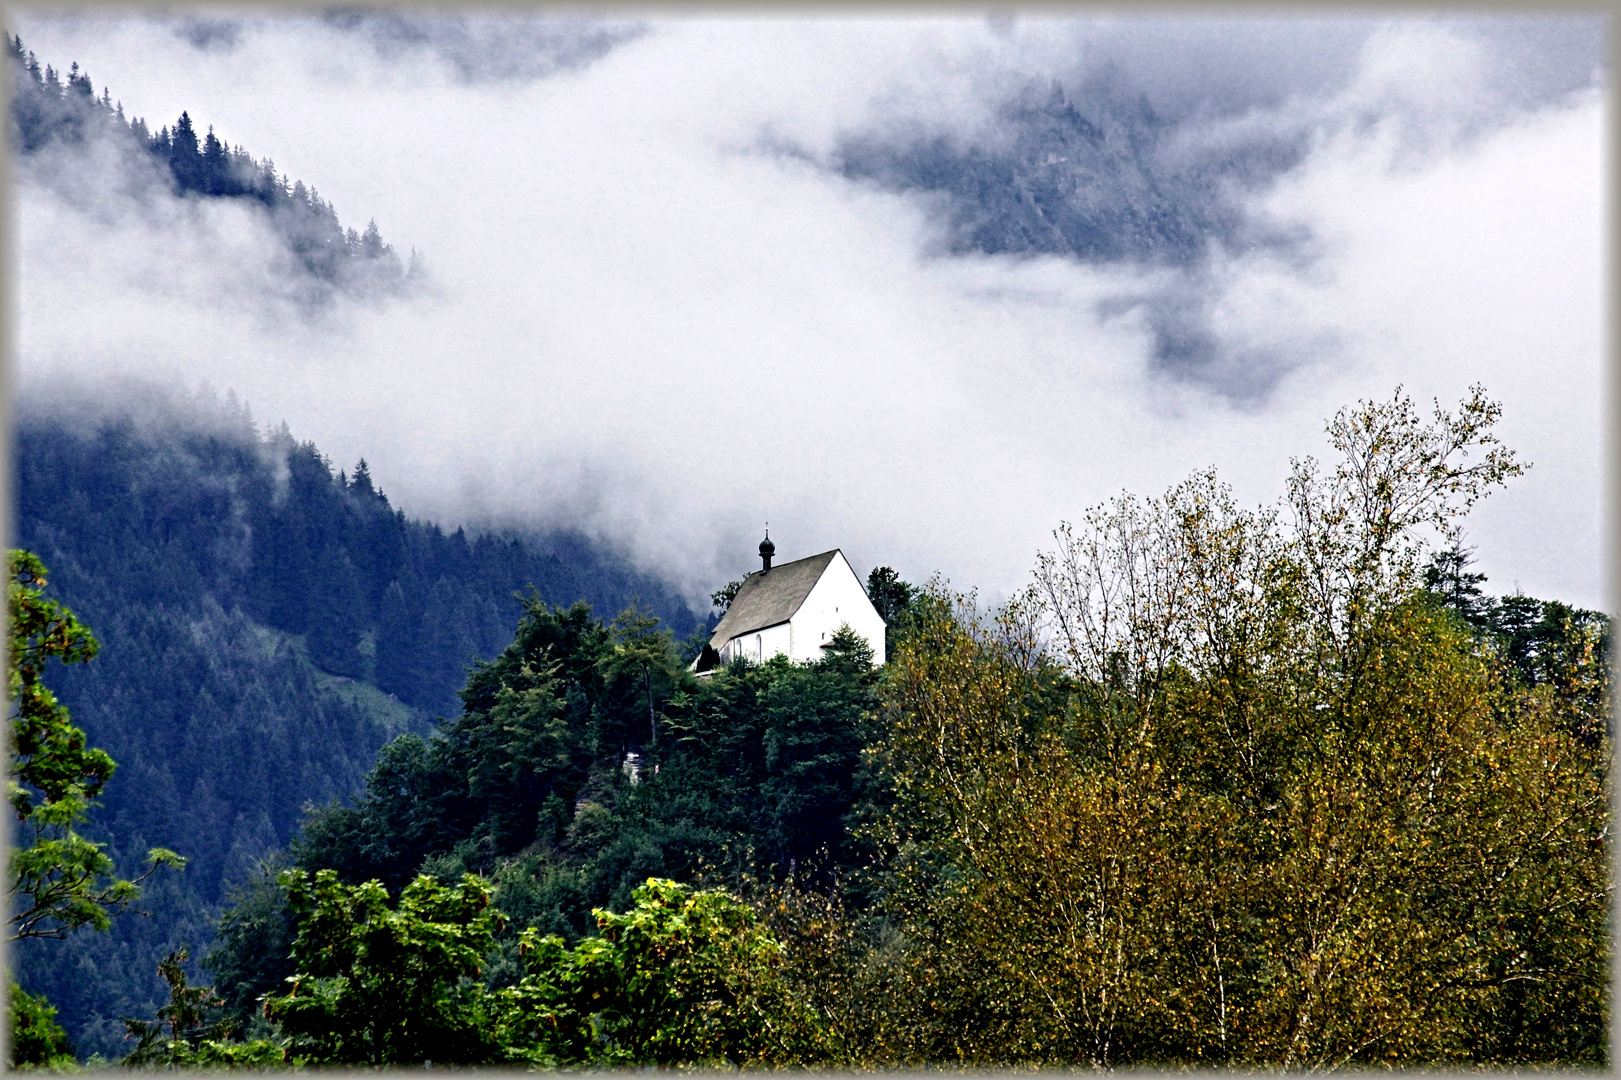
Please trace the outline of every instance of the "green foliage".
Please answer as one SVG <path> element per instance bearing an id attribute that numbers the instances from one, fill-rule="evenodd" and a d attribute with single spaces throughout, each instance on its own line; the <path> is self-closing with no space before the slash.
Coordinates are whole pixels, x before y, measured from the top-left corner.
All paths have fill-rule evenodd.
<path id="1" fill-rule="evenodd" d="M 47 592 L 96 630 L 102 647 L 91 664 L 50 665 L 43 678 L 89 741 L 119 763 L 81 837 L 103 844 L 116 878 L 135 878 L 150 847 L 163 846 L 187 855 L 187 873 L 148 878 L 138 906 L 154 917 L 116 920 L 108 933 L 20 943 L 11 958 L 21 985 L 49 996 L 80 1052 L 114 1058 L 127 1052 L 121 1016 L 153 1016 L 169 989 L 154 973 L 158 958 L 189 941 L 198 956 L 211 953 L 214 923 L 232 885 L 248 879 L 261 856 L 289 842 L 309 805 L 321 806 L 361 788 L 383 745 L 405 731 L 427 736 L 433 709 L 455 717 L 472 655 L 498 655 L 525 609 L 516 591 L 532 584 L 550 598 L 586 598 L 616 610 L 635 594 L 683 629 L 695 620 L 668 590 L 573 536 L 482 537 L 409 519 L 394 509 L 366 468 L 344 477 L 315 448 L 279 430 L 259 431 L 244 405 L 227 394 L 175 395 L 137 383 L 121 386 L 118 406 L 56 398 L 20 402 L 14 433 L 16 533 L 52 570 Z M 423 855 L 401 855 L 395 890 L 414 875 Z"/>
<path id="2" fill-rule="evenodd" d="M 724 586 L 711 594 L 712 607 L 716 610 L 719 615 L 724 616 L 743 584 L 743 579 L 736 579 L 729 582 Z"/>
<path id="3" fill-rule="evenodd" d="M 84 803 L 96 797 L 116 766 L 104 752 L 87 747 L 83 733 L 70 724 L 68 714 L 42 680 L 47 663 L 52 657 L 64 663 L 86 663 L 95 656 L 98 646 L 90 631 L 59 603 L 45 598 L 46 569 L 37 557 L 20 550 L 9 553 L 8 610 L 10 621 L 9 700 L 13 702 L 12 735 L 14 759 L 8 793 L 13 810 L 25 821 L 40 803 Z"/>
<path id="4" fill-rule="evenodd" d="M 375 877 L 396 889 L 432 860 L 437 874 L 470 870 L 495 876 L 512 895 L 535 896 L 543 878 L 548 899 L 535 901 L 574 936 L 588 929 L 592 907 L 628 904 L 631 891 L 650 875 L 689 875 L 751 849 L 769 865 L 849 861 L 843 820 L 859 797 L 861 753 L 875 701 L 869 651 L 852 634 L 838 637 L 818 664 L 802 666 L 779 660 L 695 679 L 681 667 L 664 632 L 634 608 L 606 627 L 581 604 L 565 611 L 532 598 L 511 646 L 470 673 L 462 713 L 431 741 L 405 736 L 386 747 L 355 806 L 324 809 L 308 821 L 294 850 L 301 867 L 335 869 L 350 883 Z M 521 852 L 537 883 L 520 886 L 500 864 Z"/>
<path id="5" fill-rule="evenodd" d="M 1472 561 L 1472 552 L 1462 546 L 1462 538 L 1460 534 L 1455 536 L 1450 547 L 1432 554 L 1423 574 L 1424 587 L 1445 607 L 1453 611 L 1468 625 L 1479 628 L 1485 622 L 1489 611 L 1489 603 L 1480 586 L 1487 580 L 1484 574 L 1469 572 L 1468 568 Z"/>
<path id="6" fill-rule="evenodd" d="M 152 848 L 146 873 L 132 880 L 118 880 L 104 846 L 89 840 L 76 831 L 116 766 L 108 753 L 88 746 L 84 732 L 72 724 L 67 710 L 42 681 L 47 662 L 54 657 L 64 663 L 87 663 L 99 648 L 90 631 L 59 603 L 45 598 L 46 570 L 37 556 L 16 549 L 9 554 L 8 607 L 10 616 L 9 689 L 13 706 L 8 794 L 24 844 L 11 850 L 8 861 L 11 941 L 23 938 L 61 938 L 82 925 L 105 931 L 112 915 L 140 897 L 138 884 L 160 866 L 184 867 L 184 860 L 169 850 Z"/>
<path id="7" fill-rule="evenodd" d="M 513 985 L 493 991 L 477 980 L 500 922 L 486 882 L 471 874 L 451 888 L 423 875 L 405 887 L 393 906 L 378 881 L 344 886 L 331 870 L 309 875 L 294 870 L 281 876 L 299 923 L 293 951 L 298 972 L 288 979 L 288 992 L 265 998 L 265 1012 L 283 1034 L 285 1061 L 305 1065 L 522 1062 L 542 1066 L 700 1063 L 781 1064 L 813 1054 L 817 1035 L 813 1016 L 798 1005 L 778 976 L 781 948 L 746 905 L 718 891 L 695 891 L 670 881 L 651 879 L 636 891 L 634 907 L 622 915 L 596 910 L 598 932 L 569 949 L 561 937 L 529 929 L 519 936 L 525 974 Z M 208 1047 L 219 1063 L 245 1063 L 276 1043 L 224 1044 L 180 1033 L 197 1030 L 208 991 L 187 991 L 186 1004 L 170 1010 L 174 1033 L 161 1054 L 133 1061 L 192 1063 L 174 1055 L 177 1045 Z"/>
<path id="8" fill-rule="evenodd" d="M 271 857 L 259 862 L 248 878 L 228 893 L 226 911 L 219 919 L 217 945 L 203 958 L 202 967 L 213 975 L 223 1010 L 242 1028 L 247 1028 L 261 1011 L 261 997 L 284 989 L 285 980 L 294 973 L 292 945 L 295 932 L 294 916 L 278 877 L 288 868 L 283 858 Z"/>
<path id="9" fill-rule="evenodd" d="M 525 1055 L 536 1064 L 779 1065 L 800 1062 L 818 1055 L 818 1034 L 813 1015 L 799 1004 L 778 976 L 782 949 L 748 906 L 720 891 L 695 891 L 669 880 L 650 879 L 634 893 L 634 906 L 623 915 L 597 910 L 599 933 L 568 950 L 561 938 L 526 931 L 521 942 L 528 974 L 503 996 L 509 1007 L 501 1041 L 506 1045 L 531 1047 Z"/>
<path id="10" fill-rule="evenodd" d="M 913 586 L 902 580 L 894 569 L 886 566 L 873 568 L 869 575 L 866 587 L 867 596 L 886 625 L 886 662 L 892 656 L 908 622 L 907 615 L 912 601 L 918 592 Z"/>
<path id="11" fill-rule="evenodd" d="M 866 857 L 849 843 L 845 823 L 871 781 L 860 754 L 870 740 L 877 679 L 865 641 L 840 633 L 817 665 L 743 664 L 698 681 L 679 666 L 657 625 L 633 612 L 606 626 L 581 605 L 561 610 L 532 597 L 512 645 L 469 674 L 462 713 L 431 740 L 406 735 L 385 747 L 362 795 L 350 807 L 328 806 L 308 819 L 293 854 L 305 872 L 331 871 L 335 889 L 357 888 L 375 878 L 384 890 L 408 889 L 419 873 L 449 885 L 470 872 L 488 875 L 493 905 L 508 926 L 556 936 L 563 949 L 600 936 L 600 910 L 631 907 L 649 877 L 738 879 L 740 870 L 799 874 L 826 887 Z M 287 953 L 295 918 L 265 869 L 238 896 L 220 924 L 219 944 L 207 961 L 238 1017 L 300 967 Z M 535 971 L 528 938 L 511 929 L 493 929 L 480 978 L 491 993 L 514 989 Z M 536 1043 L 525 1060 L 575 1060 L 583 1049 Z M 642 1036 L 625 1035 L 626 1054 L 655 1055 Z M 467 1008 L 489 1010 L 491 998 L 473 995 Z M 650 686 L 659 743 L 646 713 Z M 631 751 L 640 755 L 639 773 L 626 766 Z M 737 1054 L 767 1054 L 738 1044 Z"/>
<path id="12" fill-rule="evenodd" d="M 306 822 L 294 852 L 303 867 L 336 869 L 351 883 L 375 877 L 397 890 L 413 877 L 426 858 L 447 853 L 463 843 L 475 869 L 491 870 L 493 858 L 512 855 L 566 823 L 552 799 L 570 804 L 586 777 L 593 750 L 609 740 L 614 752 L 625 729 L 638 718 L 646 731 L 644 702 L 625 716 L 625 693 L 613 693 L 602 672 L 614 650 L 611 634 L 582 604 L 558 610 L 531 596 L 514 641 L 493 660 L 475 665 L 463 692 L 464 710 L 431 740 L 405 735 L 385 747 L 367 781 L 366 794 L 352 807 L 329 807 Z"/>
<path id="13" fill-rule="evenodd" d="M 1406 398 L 1341 414 L 1329 429 L 1345 460 L 1325 479 L 1310 461 L 1297 465 L 1284 513 L 1241 511 L 1214 477 L 1202 474 L 1158 500 L 1123 499 L 1058 534 L 1059 550 L 1041 563 L 1034 592 L 989 620 L 943 591 L 926 594 L 885 686 L 887 733 L 877 753 L 894 788 L 894 812 L 872 828 L 887 853 L 887 897 L 910 942 L 885 994 L 901 1021 L 881 1035 L 901 1058 L 1013 1063 L 1338 1066 L 1451 1062 L 1603 1062 L 1608 1005 L 1607 744 L 1575 739 L 1546 699 L 1502 684 L 1488 652 L 1420 593 L 1421 529 L 1442 527 L 1514 468 L 1487 431 L 1496 409 L 1476 393 L 1460 414 L 1423 427 Z M 1453 463 L 1474 450 L 1480 467 Z"/>
<path id="14" fill-rule="evenodd" d="M 1557 601 L 1546 602 L 1518 594 L 1492 599 L 1479 588 L 1486 575 L 1467 572 L 1471 556 L 1456 541 L 1451 549 L 1434 554 L 1424 572 L 1425 587 L 1434 602 L 1457 617 L 1494 656 L 1503 678 L 1519 691 L 1541 696 L 1559 715 L 1566 728 L 1590 744 L 1602 736 L 1612 736 L 1609 663 L 1611 620 L 1601 613 L 1573 608 Z"/>
<path id="15" fill-rule="evenodd" d="M 633 604 L 613 621 L 614 647 L 597 661 L 606 691 L 634 695 L 638 687 L 645 691 L 648 722 L 647 732 L 650 745 L 657 745 L 658 730 L 653 678 L 657 672 L 663 696 L 667 696 L 678 665 L 669 633 L 658 628 L 658 619 Z M 640 744 L 640 730 L 627 734 L 627 741 Z"/>
<path id="16" fill-rule="evenodd" d="M 898 574 L 892 567 L 880 566 L 873 569 L 869 574 L 866 589 L 867 594 L 873 605 L 887 625 L 891 625 L 907 608 L 916 591 L 912 586 L 900 579 Z"/>
<path id="17" fill-rule="evenodd" d="M 423 876 L 407 885 L 391 909 L 385 888 L 376 881 L 346 887 L 330 869 L 311 876 L 300 871 L 286 871 L 281 878 L 299 925 L 292 952 L 297 970 L 286 993 L 265 998 L 265 1013 L 290 1040 L 288 1057 L 323 1064 L 388 1064 L 434 1060 L 452 1063 L 490 1060 L 494 1050 L 487 1033 L 488 1017 L 481 985 L 467 981 L 479 974 L 501 916 L 489 908 L 489 887 L 471 874 L 453 888 Z"/>
<path id="18" fill-rule="evenodd" d="M 9 1049 L 7 1065 L 10 1069 L 45 1069 L 53 1071 L 73 1071 L 77 1066 L 67 1034 L 56 1021 L 57 1010 L 42 997 L 29 994 L 9 979 Z"/>
<path id="19" fill-rule="evenodd" d="M 183 967 L 189 956 L 189 948 L 183 947 L 167 955 L 159 965 L 159 975 L 170 987 L 170 1002 L 158 1010 L 156 1021 L 124 1020 L 129 1037 L 137 1039 L 137 1046 L 121 1062 L 126 1068 L 254 1068 L 282 1065 L 285 1061 L 284 1046 L 267 1039 L 255 1039 L 244 1042 L 232 1039 L 237 1023 L 229 1016 L 214 1018 L 224 1003 L 209 987 L 191 987 Z"/>

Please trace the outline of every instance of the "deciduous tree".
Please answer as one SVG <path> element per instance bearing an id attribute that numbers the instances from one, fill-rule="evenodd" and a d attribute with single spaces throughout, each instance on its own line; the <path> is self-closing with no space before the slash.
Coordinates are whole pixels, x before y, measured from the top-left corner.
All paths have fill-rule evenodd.
<path id="1" fill-rule="evenodd" d="M 890 733 L 878 750 L 896 795 L 894 813 L 874 830 L 888 850 L 889 898 L 912 943 L 911 961 L 894 991 L 908 1053 L 920 1060 L 1059 1061 L 1092 1064 L 1266 1064 L 1306 1068 L 1447 1061 L 1603 1061 L 1607 1020 L 1607 745 L 1582 742 L 1545 702 L 1505 685 L 1491 653 L 1421 590 L 1426 543 L 1444 541 L 1469 505 L 1519 469 L 1489 432 L 1498 410 L 1476 389 L 1458 412 L 1423 421 L 1406 396 L 1341 412 L 1328 427 L 1341 461 L 1325 475 L 1313 461 L 1297 462 L 1282 506 L 1245 511 L 1212 474 L 1200 474 L 1158 499 L 1121 498 L 1058 533 L 1059 548 L 1040 562 L 1034 591 L 994 618 L 939 590 L 921 598 L 917 627 L 897 652 L 885 690 Z"/>

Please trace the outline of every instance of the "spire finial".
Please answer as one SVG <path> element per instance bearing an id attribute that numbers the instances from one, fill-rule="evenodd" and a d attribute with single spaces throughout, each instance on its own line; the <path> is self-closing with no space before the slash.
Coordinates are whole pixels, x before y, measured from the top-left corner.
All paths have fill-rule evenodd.
<path id="1" fill-rule="evenodd" d="M 767 522 L 765 539 L 761 543 L 758 548 L 762 561 L 762 573 L 770 572 L 771 560 L 775 550 L 775 546 L 769 538 L 769 525 Z"/>

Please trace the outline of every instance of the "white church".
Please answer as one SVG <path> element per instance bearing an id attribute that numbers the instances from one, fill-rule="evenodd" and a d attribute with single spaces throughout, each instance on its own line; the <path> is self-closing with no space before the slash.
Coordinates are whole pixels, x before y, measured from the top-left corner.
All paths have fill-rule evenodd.
<path id="1" fill-rule="evenodd" d="M 885 623 L 868 598 L 861 581 L 839 549 L 772 567 L 775 546 L 767 535 L 759 546 L 762 569 L 747 575 L 713 633 L 704 655 L 692 667 L 701 676 L 739 656 L 758 663 L 780 654 L 796 662 L 818 661 L 840 627 L 846 625 L 867 641 L 873 652 L 873 667 L 882 666 L 885 650 Z"/>

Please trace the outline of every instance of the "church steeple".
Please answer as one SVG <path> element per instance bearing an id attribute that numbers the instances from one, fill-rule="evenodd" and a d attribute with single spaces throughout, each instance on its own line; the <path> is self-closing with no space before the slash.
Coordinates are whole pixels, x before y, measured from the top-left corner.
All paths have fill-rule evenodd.
<path id="1" fill-rule="evenodd" d="M 771 567 L 771 561 L 775 551 L 775 547 L 769 537 L 769 528 L 767 525 L 765 538 L 761 543 L 758 550 L 762 560 L 762 573 L 768 573 Z"/>

